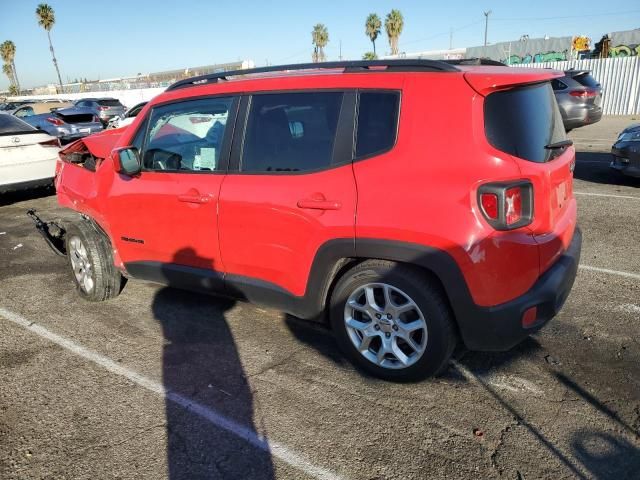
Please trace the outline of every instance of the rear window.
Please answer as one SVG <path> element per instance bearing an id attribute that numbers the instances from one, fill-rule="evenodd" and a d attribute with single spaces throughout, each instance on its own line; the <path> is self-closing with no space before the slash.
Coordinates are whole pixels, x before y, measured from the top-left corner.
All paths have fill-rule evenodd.
<path id="1" fill-rule="evenodd" d="M 546 145 L 565 140 L 566 136 L 561 116 L 550 83 L 546 82 L 541 84 L 492 93 L 485 100 L 485 134 L 490 144 L 501 151 L 526 160 L 542 163 L 550 160 L 563 151 L 559 149 L 546 149 Z"/>
<path id="2" fill-rule="evenodd" d="M 86 114 L 78 114 L 64 115 L 57 113 L 56 116 L 57 116 L 67 123 L 71 124 L 80 123 L 89 123 L 94 121 L 94 115 L 90 113 Z"/>
<path id="3" fill-rule="evenodd" d="M 584 73 L 586 74 L 582 74 L 574 76 L 573 79 L 582 85 L 586 87 L 594 88 L 599 86 L 599 83 L 588 73 Z"/>
<path id="4" fill-rule="evenodd" d="M 101 99 L 103 100 L 98 100 L 98 104 L 102 106 L 114 107 L 118 107 L 123 105 L 116 99 Z"/>
<path id="5" fill-rule="evenodd" d="M 4 135 L 25 133 L 29 133 L 38 132 L 35 128 L 23 121 L 11 115 L 5 114 L 0 114 L 0 135 Z"/>

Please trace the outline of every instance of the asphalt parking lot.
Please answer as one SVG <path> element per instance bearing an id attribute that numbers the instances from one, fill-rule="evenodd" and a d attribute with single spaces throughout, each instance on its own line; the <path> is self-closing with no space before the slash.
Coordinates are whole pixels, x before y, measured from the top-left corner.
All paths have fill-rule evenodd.
<path id="1" fill-rule="evenodd" d="M 340 355 L 328 331 L 284 315 L 280 312 L 131 281 L 118 299 L 100 304 L 84 303 L 75 293 L 65 261 L 50 252 L 24 213 L 34 207 L 48 219 L 60 214 L 54 195 L 45 191 L 0 196 L 0 479 L 133 478 L 163 479 L 234 478 L 420 479 L 453 478 L 560 479 L 568 478 L 637 479 L 640 468 L 640 181 L 619 176 L 608 169 L 608 152 L 617 135 L 632 118 L 610 118 L 571 133 L 578 151 L 574 186 L 584 238 L 582 264 L 572 294 L 558 317 L 538 334 L 506 354 L 460 353 L 442 378 L 403 385 L 380 382 L 355 371 Z"/>

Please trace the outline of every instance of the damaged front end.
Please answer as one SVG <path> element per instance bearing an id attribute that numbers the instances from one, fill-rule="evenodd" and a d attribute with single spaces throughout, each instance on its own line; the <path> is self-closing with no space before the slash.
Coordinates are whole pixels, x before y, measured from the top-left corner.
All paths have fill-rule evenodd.
<path id="1" fill-rule="evenodd" d="M 35 210 L 31 209 L 27 211 L 27 215 L 33 220 L 37 229 L 53 252 L 60 256 L 66 256 L 65 230 L 60 224 L 54 221 L 47 222 L 41 219 L 37 214 Z"/>
<path id="2" fill-rule="evenodd" d="M 102 205 L 98 197 L 99 171 L 119 138 L 123 130 L 111 130 L 85 137 L 68 145 L 59 152 L 59 158 L 57 162 L 54 183 L 59 205 L 95 222 L 99 222 L 102 214 Z M 52 250 L 58 255 L 63 256 L 67 255 L 65 241 L 65 223 L 59 220 L 51 221 L 44 221 L 34 210 L 30 210 L 26 213 L 33 221 L 38 231 Z"/>

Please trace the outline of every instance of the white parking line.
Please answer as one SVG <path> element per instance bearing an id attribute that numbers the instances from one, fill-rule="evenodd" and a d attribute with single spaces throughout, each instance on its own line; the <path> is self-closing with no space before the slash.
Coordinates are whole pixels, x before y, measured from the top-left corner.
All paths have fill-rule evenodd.
<path id="1" fill-rule="evenodd" d="M 635 279 L 640 280 L 640 274 L 633 273 L 629 272 L 613 270 L 597 267 L 587 265 L 579 264 L 579 268 L 584 270 L 621 276 L 623 277 Z"/>
<path id="2" fill-rule="evenodd" d="M 640 196 L 617 195 L 611 194 L 606 194 L 594 193 L 584 192 L 574 191 L 573 193 L 576 195 L 590 196 L 599 197 L 607 197 L 614 198 L 629 199 L 640 200 Z"/>
<path id="3" fill-rule="evenodd" d="M 244 440 L 255 447 L 318 479 L 337 480 L 342 477 L 322 467 L 315 465 L 296 452 L 281 444 L 268 440 L 249 428 L 240 424 L 212 409 L 166 388 L 162 384 L 123 366 L 106 357 L 55 333 L 42 326 L 38 325 L 15 313 L 0 307 L 0 317 L 5 319 L 60 346 L 74 354 L 96 364 L 110 372 L 125 378 L 153 393 L 177 404 L 219 428 L 224 430 Z"/>

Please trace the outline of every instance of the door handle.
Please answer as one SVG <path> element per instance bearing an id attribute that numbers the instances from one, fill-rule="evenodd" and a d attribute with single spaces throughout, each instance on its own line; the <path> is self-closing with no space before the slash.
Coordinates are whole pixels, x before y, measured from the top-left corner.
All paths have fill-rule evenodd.
<path id="1" fill-rule="evenodd" d="M 204 204 L 209 202 L 212 197 L 206 196 L 208 195 L 188 194 L 178 195 L 178 200 L 182 202 L 191 203 Z"/>
<path id="2" fill-rule="evenodd" d="M 330 210 L 339 210 L 341 207 L 341 203 L 337 201 L 322 200 L 318 199 L 308 198 L 310 199 L 302 199 L 297 202 L 297 206 L 302 209 Z"/>

